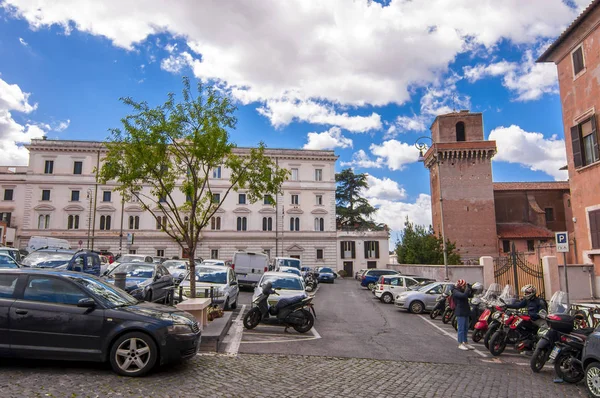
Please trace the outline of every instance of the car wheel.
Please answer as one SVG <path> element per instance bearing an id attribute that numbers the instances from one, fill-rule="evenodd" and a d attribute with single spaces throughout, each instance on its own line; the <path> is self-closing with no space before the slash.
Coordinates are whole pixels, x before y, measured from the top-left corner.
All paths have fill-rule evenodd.
<path id="1" fill-rule="evenodd" d="M 423 313 L 424 309 L 424 304 L 420 301 L 415 301 L 411 303 L 409 308 L 411 313 L 419 314 Z"/>
<path id="2" fill-rule="evenodd" d="M 153 302 L 153 294 L 152 290 L 149 290 L 146 295 L 145 301 L 149 302 Z"/>
<path id="3" fill-rule="evenodd" d="M 384 293 L 381 298 L 381 301 L 387 304 L 391 304 L 394 300 L 393 301 L 393 297 L 391 293 Z"/>
<path id="4" fill-rule="evenodd" d="M 114 371 L 120 375 L 134 377 L 144 375 L 153 368 L 157 360 L 158 354 L 158 350 L 156 345 L 152 338 L 144 333 L 138 332 L 131 332 L 120 337 L 112 344 L 110 355 L 110 362 Z"/>
<path id="5" fill-rule="evenodd" d="M 600 398 L 600 362 L 594 362 L 587 366 L 585 374 L 585 382 L 588 393 L 590 397 Z"/>
<path id="6" fill-rule="evenodd" d="M 231 309 L 235 309 L 237 308 L 237 304 L 239 295 L 237 296 L 236 297 L 236 301 L 235 299 L 234 303 L 231 304 Z"/>
<path id="7" fill-rule="evenodd" d="M 372 291 L 375 287 L 375 283 L 371 282 L 367 285 L 368 290 Z"/>

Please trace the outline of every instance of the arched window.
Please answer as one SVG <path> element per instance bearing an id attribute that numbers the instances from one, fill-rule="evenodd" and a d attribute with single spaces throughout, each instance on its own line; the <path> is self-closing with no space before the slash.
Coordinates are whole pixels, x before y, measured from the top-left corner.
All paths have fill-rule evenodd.
<path id="1" fill-rule="evenodd" d="M 263 217 L 262 228 L 263 231 L 272 231 L 272 217 Z"/>
<path id="2" fill-rule="evenodd" d="M 212 217 L 211 220 L 211 230 L 220 230 L 221 228 L 221 217 L 217 216 L 218 217 Z"/>
<path id="3" fill-rule="evenodd" d="M 293 231 L 299 231 L 300 229 L 300 218 L 298 217 L 294 217 L 290 218 L 290 230 Z"/>
<path id="4" fill-rule="evenodd" d="M 315 218 L 315 222 L 314 227 L 315 227 L 315 231 L 324 231 L 324 218 L 317 217 L 319 218 Z"/>
<path id="5" fill-rule="evenodd" d="M 245 217 L 237 217 L 237 230 L 240 231 L 246 231 L 247 229 L 247 218 Z"/>
<path id="6" fill-rule="evenodd" d="M 69 215 L 68 218 L 68 229 L 79 229 L 79 215 Z"/>
<path id="7" fill-rule="evenodd" d="M 456 140 L 457 142 L 462 141 L 466 141 L 465 126 L 464 122 L 458 122 L 456 125 Z"/>
<path id="8" fill-rule="evenodd" d="M 111 228 L 111 216 L 109 215 L 104 215 L 100 217 L 100 230 L 110 230 Z"/>
<path id="9" fill-rule="evenodd" d="M 38 229 L 49 229 L 50 217 L 50 215 L 40 215 L 38 219 Z"/>

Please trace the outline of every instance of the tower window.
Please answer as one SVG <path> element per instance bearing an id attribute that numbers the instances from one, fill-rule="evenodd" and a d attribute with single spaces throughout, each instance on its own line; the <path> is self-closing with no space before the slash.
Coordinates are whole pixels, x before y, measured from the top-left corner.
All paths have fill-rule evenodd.
<path id="1" fill-rule="evenodd" d="M 457 142 L 466 140 L 465 130 L 465 126 L 464 122 L 458 122 L 456 125 L 456 140 Z"/>

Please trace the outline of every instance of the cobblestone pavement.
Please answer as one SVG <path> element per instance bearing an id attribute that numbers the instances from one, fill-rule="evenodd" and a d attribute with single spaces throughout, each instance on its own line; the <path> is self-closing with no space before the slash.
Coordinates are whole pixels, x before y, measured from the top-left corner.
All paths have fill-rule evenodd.
<path id="1" fill-rule="evenodd" d="M 586 397 L 583 385 L 553 384 L 551 372 L 535 375 L 528 369 L 511 364 L 473 364 L 468 362 L 463 365 L 416 362 L 399 362 L 370 359 L 273 355 L 242 354 L 235 356 L 217 354 L 198 356 L 188 362 L 156 370 L 144 378 L 129 378 L 116 376 L 106 365 L 41 361 L 3 361 L 0 367 L 0 394 L 1 398 L 14 397 L 258 397 L 444 397 L 513 397 L 517 396 L 536 397 Z"/>

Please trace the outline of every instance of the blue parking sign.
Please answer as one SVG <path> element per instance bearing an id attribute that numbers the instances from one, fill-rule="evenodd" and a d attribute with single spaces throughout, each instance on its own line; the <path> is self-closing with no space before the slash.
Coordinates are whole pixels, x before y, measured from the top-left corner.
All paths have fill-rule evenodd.
<path id="1" fill-rule="evenodd" d="M 556 248 L 557 252 L 569 252 L 569 247 L 568 232 L 556 232 L 555 235 L 556 244 Z"/>

